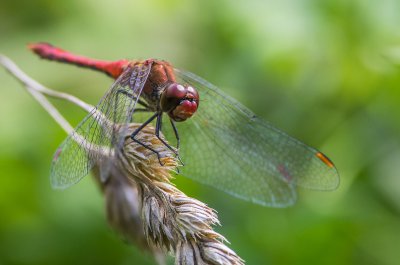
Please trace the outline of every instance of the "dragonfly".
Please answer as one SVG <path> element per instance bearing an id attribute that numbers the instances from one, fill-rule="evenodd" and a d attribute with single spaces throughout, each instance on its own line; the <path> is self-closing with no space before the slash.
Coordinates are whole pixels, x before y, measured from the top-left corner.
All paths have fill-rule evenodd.
<path id="1" fill-rule="evenodd" d="M 35 43 L 27 46 L 42 58 L 71 64 L 100 71 L 115 79 L 114 83 L 95 107 L 114 123 L 128 124 L 135 120 L 135 115 L 140 112 L 150 113 L 146 120 L 130 134 L 131 139 L 149 150 L 160 159 L 160 154 L 150 146 L 143 144 L 134 137 L 146 126 L 155 120 L 155 134 L 163 144 L 184 161 L 185 165 L 180 168 L 179 174 L 199 182 L 216 188 L 236 197 L 265 206 L 276 207 L 285 207 L 293 204 L 297 198 L 297 187 L 326 191 L 336 189 L 340 183 L 337 169 L 331 160 L 321 152 L 293 138 L 257 116 L 246 107 L 212 84 L 192 73 L 175 68 L 168 62 L 154 59 L 109 61 L 93 59 L 71 53 L 47 43 Z M 69 135 L 54 155 L 51 174 L 52 184 L 54 188 L 66 188 L 76 183 L 88 174 L 94 165 L 91 159 L 83 152 L 84 148 Z M 90 112 L 75 129 L 75 133 L 82 135 L 87 141 L 106 146 L 119 145 L 118 140 L 111 131 L 112 137 L 107 137 L 103 127 L 99 125 L 98 117 Z M 166 126 L 170 125 L 171 136 L 176 138 L 176 149 L 159 136 Z M 163 116 L 169 120 L 169 124 L 163 120 Z"/>

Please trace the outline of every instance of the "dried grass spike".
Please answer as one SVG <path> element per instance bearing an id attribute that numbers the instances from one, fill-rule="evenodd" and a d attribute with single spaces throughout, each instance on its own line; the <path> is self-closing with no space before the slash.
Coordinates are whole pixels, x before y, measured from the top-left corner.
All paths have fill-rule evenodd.
<path id="1" fill-rule="evenodd" d="M 161 154 L 166 162 L 164 166 L 159 163 L 156 155 L 149 150 L 131 141 L 127 134 L 124 155 L 129 164 L 121 165 L 130 179 L 141 187 L 141 201 L 144 232 L 149 242 L 167 251 L 173 252 L 176 257 L 176 264 L 244 264 L 242 259 L 224 244 L 225 238 L 212 229 L 213 225 L 219 224 L 216 212 L 203 203 L 187 196 L 173 185 L 170 181 L 172 177 L 171 173 L 178 165 L 174 153 L 170 150 L 155 136 L 153 127 L 148 126 L 138 134 L 138 140 L 145 144 L 149 144 Z M 129 131 L 134 130 L 134 125 Z M 135 166 L 129 166 L 132 162 Z"/>

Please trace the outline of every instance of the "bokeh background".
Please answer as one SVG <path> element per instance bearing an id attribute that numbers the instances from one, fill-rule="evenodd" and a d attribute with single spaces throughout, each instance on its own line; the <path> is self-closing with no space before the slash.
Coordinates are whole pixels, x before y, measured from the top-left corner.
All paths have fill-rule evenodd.
<path id="1" fill-rule="evenodd" d="M 9 56 L 28 74 L 49 87 L 71 93 L 95 105 L 112 81 L 101 74 L 69 66 L 40 60 L 26 49 L 27 42 L 46 41 L 80 54 L 103 59 L 142 58 L 163 58 L 177 66 L 202 76 L 242 102 L 256 113 L 293 136 L 323 151 L 334 161 L 341 175 L 341 185 L 335 192 L 317 192 L 300 190 L 298 204 L 286 209 L 266 208 L 241 201 L 191 181 L 178 178 L 175 183 L 186 193 L 205 202 L 218 211 L 222 226 L 215 228 L 231 242 L 230 247 L 250 264 L 399 264 L 400 228 L 400 68 L 400 2 L 396 0 L 369 1 L 361 0 L 288 0 L 278 1 L 180 0 L 116 1 L 77 0 L 63 1 L 41 0 L 0 0 L 0 52 Z M 89 176 L 73 187 L 62 192 L 51 190 L 48 177 L 53 152 L 66 135 L 42 108 L 28 95 L 17 81 L 0 68 L 0 264 L 154 264 L 152 258 L 135 247 L 125 244 L 107 225 L 104 214 L 102 196 Z M 63 102 L 55 103 L 74 125 L 86 114 L 73 105 Z"/>

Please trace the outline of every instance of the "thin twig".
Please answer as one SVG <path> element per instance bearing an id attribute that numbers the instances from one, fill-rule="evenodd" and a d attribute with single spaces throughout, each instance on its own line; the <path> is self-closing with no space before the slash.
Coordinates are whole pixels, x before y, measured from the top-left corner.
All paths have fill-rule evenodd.
<path id="1" fill-rule="evenodd" d="M 16 79 L 22 83 L 27 90 L 49 113 L 64 130 L 69 134 L 74 131 L 72 127 L 58 111 L 43 95 L 46 95 L 53 98 L 62 99 L 72 103 L 89 113 L 93 113 L 94 116 L 99 116 L 99 121 L 106 124 L 104 126 L 111 126 L 112 123 L 105 118 L 103 114 L 98 111 L 94 106 L 87 103 L 72 95 L 65 93 L 56 91 L 48 88 L 39 83 L 35 80 L 30 77 L 21 70 L 14 62 L 4 55 L 0 54 L 0 62 Z"/>
<path id="2" fill-rule="evenodd" d="M 7 57 L 0 54 L 0 63 L 19 81 L 23 84 L 26 89 L 39 103 L 53 118 L 64 130 L 68 134 L 73 133 L 73 128 L 70 124 L 59 112 L 52 103 L 51 104 L 43 94 L 49 91 L 49 90 L 28 76 L 12 61 Z M 79 104 L 80 107 L 85 105 Z"/>
<path id="3" fill-rule="evenodd" d="M 86 111 L 91 112 L 95 107 L 87 103 L 72 95 L 65 93 L 55 91 L 44 86 L 33 79 L 23 72 L 14 62 L 4 55 L 0 54 L 0 62 L 13 76 L 17 78 L 17 80 L 23 83 L 25 87 L 29 92 L 33 90 L 54 98 L 63 99 L 68 101 L 80 107 Z"/>
<path id="4" fill-rule="evenodd" d="M 0 64 L 4 66 L 15 78 L 23 84 L 26 89 L 65 131 L 69 135 L 71 135 L 76 142 L 80 143 L 85 150 L 89 152 L 95 152 L 100 154 L 100 156 L 108 156 L 114 153 L 104 146 L 99 147 L 92 143 L 87 142 L 82 136 L 76 133 L 71 125 L 60 113 L 48 99 L 43 95 L 46 95 L 55 98 L 66 100 L 80 107 L 94 116 L 99 117 L 98 121 L 104 126 L 108 126 L 109 127 L 114 126 L 106 117 L 93 106 L 72 95 L 65 93 L 55 91 L 44 86 L 33 79 L 23 72 L 14 62 L 4 55 L 0 54 Z"/>

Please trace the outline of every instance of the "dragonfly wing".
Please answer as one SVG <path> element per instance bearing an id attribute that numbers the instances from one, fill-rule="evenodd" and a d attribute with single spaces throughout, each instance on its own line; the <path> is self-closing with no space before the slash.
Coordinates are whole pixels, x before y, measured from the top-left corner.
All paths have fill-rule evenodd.
<path id="1" fill-rule="evenodd" d="M 181 171 L 184 176 L 215 187 L 235 196 L 266 206 L 281 207 L 293 204 L 296 199 L 295 185 L 318 190 L 331 190 L 337 188 L 339 181 L 338 173 L 330 160 L 320 152 L 291 137 L 255 116 L 252 112 L 235 100 L 222 92 L 213 85 L 191 73 L 175 70 L 178 80 L 184 84 L 189 84 L 198 90 L 200 97 L 199 109 L 192 118 L 179 125 L 179 131 L 182 141 L 182 146 L 180 153 L 185 163 Z"/>
<path id="2" fill-rule="evenodd" d="M 151 64 L 144 63 L 128 67 L 114 83 L 92 112 L 87 115 L 83 120 L 58 148 L 53 158 L 51 169 L 51 183 L 53 188 L 63 189 L 71 186 L 79 181 L 89 173 L 93 166 L 101 162 L 105 158 L 111 159 L 110 157 L 116 149 L 118 151 L 122 141 L 118 135 L 123 135 L 123 130 L 127 129 L 137 102 L 140 96 L 144 84 L 150 72 Z M 120 125 L 117 133 L 116 128 L 116 124 Z"/>

